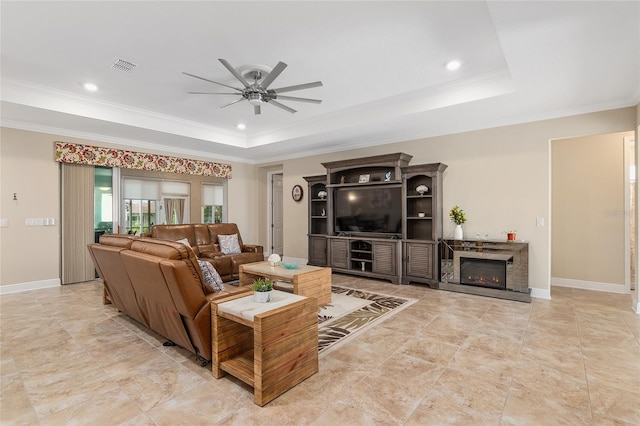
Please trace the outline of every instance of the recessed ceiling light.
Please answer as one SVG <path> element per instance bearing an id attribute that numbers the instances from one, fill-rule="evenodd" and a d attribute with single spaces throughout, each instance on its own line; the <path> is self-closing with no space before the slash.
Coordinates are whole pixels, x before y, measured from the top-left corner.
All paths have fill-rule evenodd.
<path id="1" fill-rule="evenodd" d="M 451 71 L 454 71 L 460 68 L 461 64 L 461 62 L 457 60 L 453 60 L 446 62 L 445 65 L 446 68 Z"/>
<path id="2" fill-rule="evenodd" d="M 246 127 L 246 125 L 242 123 L 238 123 L 236 127 L 240 130 L 244 130 Z"/>
<path id="3" fill-rule="evenodd" d="M 90 83 L 85 83 L 83 86 L 86 90 L 91 91 L 96 91 L 98 90 L 98 86 L 96 84 Z"/>

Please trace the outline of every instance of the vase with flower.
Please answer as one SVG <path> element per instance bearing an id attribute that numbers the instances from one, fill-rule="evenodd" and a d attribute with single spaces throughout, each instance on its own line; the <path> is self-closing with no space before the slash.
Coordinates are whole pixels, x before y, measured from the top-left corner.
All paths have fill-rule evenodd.
<path id="1" fill-rule="evenodd" d="M 463 240 L 463 235 L 462 224 L 466 222 L 466 215 L 464 211 L 460 207 L 456 205 L 456 206 L 452 207 L 449 213 L 450 219 L 456 224 L 454 231 L 453 238 L 456 240 Z"/>

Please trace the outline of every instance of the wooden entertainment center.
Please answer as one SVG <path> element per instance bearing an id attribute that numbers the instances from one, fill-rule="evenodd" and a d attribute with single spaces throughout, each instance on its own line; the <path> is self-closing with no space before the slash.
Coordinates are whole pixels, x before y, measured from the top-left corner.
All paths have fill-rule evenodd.
<path id="1" fill-rule="evenodd" d="M 388 280 L 394 283 L 423 282 L 437 289 L 439 278 L 438 242 L 442 237 L 442 175 L 447 165 L 440 163 L 409 165 L 412 156 L 402 153 L 382 155 L 323 163 L 327 171 L 326 175 L 307 176 L 309 200 L 308 257 L 310 265 L 331 267 L 335 271 Z"/>

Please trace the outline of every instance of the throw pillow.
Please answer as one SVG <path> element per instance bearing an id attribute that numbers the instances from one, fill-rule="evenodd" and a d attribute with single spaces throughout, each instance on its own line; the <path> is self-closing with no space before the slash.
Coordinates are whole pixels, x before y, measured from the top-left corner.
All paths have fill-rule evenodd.
<path id="1" fill-rule="evenodd" d="M 175 241 L 184 245 L 197 257 L 197 255 L 195 251 L 194 251 L 187 238 L 185 238 Z"/>
<path id="2" fill-rule="evenodd" d="M 225 254 L 238 254 L 242 252 L 239 245 L 238 238 L 237 234 L 233 234 L 231 235 L 218 235 L 218 240 L 220 245 L 221 251 Z"/>
<path id="3" fill-rule="evenodd" d="M 177 243 L 181 243 L 185 245 L 190 248 L 192 248 L 187 238 L 184 238 L 176 241 Z"/>
<path id="4" fill-rule="evenodd" d="M 202 260 L 198 260 L 198 262 L 202 271 L 205 282 L 205 284 L 209 287 L 216 293 L 224 290 L 224 285 L 222 280 L 219 274 L 216 270 L 211 263 Z"/>

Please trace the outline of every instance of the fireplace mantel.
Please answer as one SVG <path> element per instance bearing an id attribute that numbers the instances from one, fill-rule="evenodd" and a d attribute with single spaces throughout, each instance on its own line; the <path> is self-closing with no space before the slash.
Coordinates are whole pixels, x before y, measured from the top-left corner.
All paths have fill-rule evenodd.
<path id="1" fill-rule="evenodd" d="M 441 240 L 440 248 L 441 270 L 439 289 L 526 302 L 531 302 L 530 290 L 528 286 L 528 243 L 520 241 L 452 240 Z M 507 276 L 506 289 L 501 289 L 461 284 L 460 279 L 460 259 L 465 257 L 478 259 L 499 260 L 507 262 Z"/>

